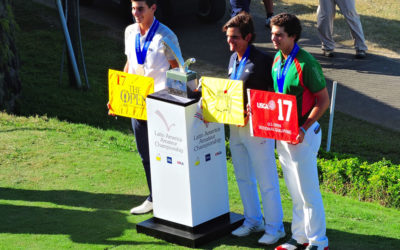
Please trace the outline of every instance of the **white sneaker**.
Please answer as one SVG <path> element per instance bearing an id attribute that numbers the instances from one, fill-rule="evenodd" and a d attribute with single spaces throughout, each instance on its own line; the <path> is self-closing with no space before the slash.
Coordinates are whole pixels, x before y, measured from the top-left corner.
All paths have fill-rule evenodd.
<path id="1" fill-rule="evenodd" d="M 153 203 L 146 199 L 141 205 L 133 208 L 130 211 L 131 214 L 144 214 L 152 211 L 153 209 Z"/>
<path id="2" fill-rule="evenodd" d="M 252 227 L 244 225 L 244 224 L 238 228 L 236 230 L 232 231 L 232 235 L 239 237 L 243 237 L 251 234 L 252 233 L 257 232 L 261 232 L 265 230 L 265 228 L 264 223 L 259 224 L 261 225 L 256 226 L 252 226 Z"/>
<path id="3" fill-rule="evenodd" d="M 258 240 L 258 243 L 268 245 L 276 243 L 279 239 L 283 238 L 286 235 L 284 231 L 278 231 L 276 235 L 273 235 L 266 233 Z"/>

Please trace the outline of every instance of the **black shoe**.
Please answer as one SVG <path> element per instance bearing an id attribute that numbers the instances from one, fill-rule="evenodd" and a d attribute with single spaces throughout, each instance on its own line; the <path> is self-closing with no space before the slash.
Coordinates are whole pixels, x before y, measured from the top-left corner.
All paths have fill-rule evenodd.
<path id="1" fill-rule="evenodd" d="M 323 56 L 328 57 L 334 57 L 334 55 L 333 50 L 323 50 Z"/>
<path id="2" fill-rule="evenodd" d="M 360 59 L 364 59 L 366 56 L 366 52 L 363 50 L 356 50 L 355 58 Z"/>

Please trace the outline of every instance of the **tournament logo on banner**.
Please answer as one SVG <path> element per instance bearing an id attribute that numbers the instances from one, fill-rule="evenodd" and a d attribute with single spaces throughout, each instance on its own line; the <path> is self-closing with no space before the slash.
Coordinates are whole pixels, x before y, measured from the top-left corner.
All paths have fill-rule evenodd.
<path id="1" fill-rule="evenodd" d="M 248 89 L 247 92 L 251 110 L 250 121 L 250 128 L 253 136 L 271 138 L 273 139 L 297 143 L 296 137 L 297 138 L 299 130 L 298 125 L 297 104 L 296 97 L 292 95 L 283 94 L 265 91 Z"/>
<path id="2" fill-rule="evenodd" d="M 244 125 L 244 115 L 243 92 L 243 82 L 239 80 L 224 79 L 207 77 L 202 77 L 200 80 L 202 87 L 202 103 L 204 119 L 209 122 L 212 122 L 228 124 Z"/>
<path id="3" fill-rule="evenodd" d="M 140 76 L 110 69 L 109 70 L 108 76 L 109 88 L 109 107 L 110 105 L 109 113 L 121 116 L 143 120 L 147 120 L 146 101 L 146 96 L 154 92 L 154 79 L 150 77 Z"/>

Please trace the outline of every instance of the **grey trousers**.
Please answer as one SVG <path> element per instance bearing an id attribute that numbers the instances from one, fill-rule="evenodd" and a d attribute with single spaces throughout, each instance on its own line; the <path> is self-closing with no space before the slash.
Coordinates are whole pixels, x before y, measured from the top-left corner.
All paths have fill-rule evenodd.
<path id="1" fill-rule="evenodd" d="M 333 39 L 333 23 L 335 15 L 337 5 L 345 18 L 348 25 L 350 29 L 352 37 L 354 41 L 354 46 L 356 50 L 366 50 L 368 49 L 366 45 L 363 31 L 359 16 L 356 11 L 355 6 L 355 0 L 319 0 L 319 4 L 317 12 L 317 22 L 318 32 L 322 45 L 322 50 L 333 50 L 335 47 L 335 43 Z"/>

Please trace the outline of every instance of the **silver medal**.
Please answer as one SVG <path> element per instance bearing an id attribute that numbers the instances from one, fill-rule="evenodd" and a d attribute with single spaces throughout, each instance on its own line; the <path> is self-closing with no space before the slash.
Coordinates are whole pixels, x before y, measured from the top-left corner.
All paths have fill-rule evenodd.
<path id="1" fill-rule="evenodd" d="M 139 64 L 137 68 L 135 70 L 137 75 L 145 76 L 144 75 L 145 73 L 144 66 L 143 64 Z"/>

